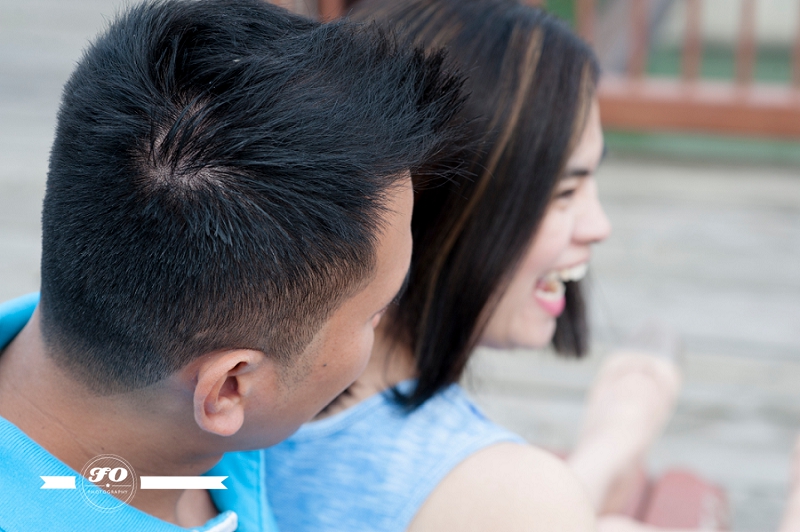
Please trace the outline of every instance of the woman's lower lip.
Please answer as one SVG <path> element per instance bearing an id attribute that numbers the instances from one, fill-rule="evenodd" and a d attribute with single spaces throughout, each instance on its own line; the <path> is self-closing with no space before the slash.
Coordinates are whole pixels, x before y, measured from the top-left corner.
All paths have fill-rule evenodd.
<path id="1" fill-rule="evenodd" d="M 559 317 L 563 312 L 566 305 L 566 301 L 564 295 L 557 299 L 545 299 L 534 292 L 534 296 L 538 304 L 550 315 L 555 318 Z"/>

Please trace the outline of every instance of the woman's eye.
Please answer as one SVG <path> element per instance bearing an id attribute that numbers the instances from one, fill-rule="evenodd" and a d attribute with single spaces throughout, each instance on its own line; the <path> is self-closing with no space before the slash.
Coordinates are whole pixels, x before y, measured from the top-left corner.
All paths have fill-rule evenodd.
<path id="1" fill-rule="evenodd" d="M 575 193 L 576 189 L 572 188 L 570 189 L 565 189 L 557 192 L 555 196 L 555 199 L 568 199 L 572 197 Z"/>
<path id="2" fill-rule="evenodd" d="M 583 182 L 583 177 L 578 177 L 568 176 L 559 180 L 554 190 L 553 200 L 569 200 L 575 195 Z"/>

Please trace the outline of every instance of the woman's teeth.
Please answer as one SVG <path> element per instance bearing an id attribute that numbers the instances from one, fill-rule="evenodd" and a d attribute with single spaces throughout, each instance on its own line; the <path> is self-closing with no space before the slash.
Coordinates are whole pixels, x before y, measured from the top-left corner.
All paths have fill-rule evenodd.
<path id="1" fill-rule="evenodd" d="M 536 296 L 546 300 L 557 301 L 564 297 L 565 291 L 565 284 L 563 283 L 578 281 L 584 278 L 588 270 L 588 264 L 584 263 L 571 268 L 551 272 L 545 276 L 538 282 L 535 290 Z"/>
<path id="2" fill-rule="evenodd" d="M 558 271 L 558 275 L 561 280 L 565 282 L 571 282 L 578 281 L 584 278 L 587 273 L 588 269 L 588 263 L 583 263 L 574 267 Z"/>
<path id="3" fill-rule="evenodd" d="M 565 291 L 565 287 L 564 283 L 560 278 L 558 272 L 552 272 L 538 282 L 535 290 L 536 296 L 546 300 L 557 301 L 564 297 Z"/>

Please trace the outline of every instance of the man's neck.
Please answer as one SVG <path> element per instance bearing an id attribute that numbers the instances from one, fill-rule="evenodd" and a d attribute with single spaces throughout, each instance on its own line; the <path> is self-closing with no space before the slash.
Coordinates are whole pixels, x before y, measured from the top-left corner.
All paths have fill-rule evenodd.
<path id="1" fill-rule="evenodd" d="M 375 332 L 375 339 L 373 349 L 367 367 L 360 377 L 321 412 L 314 418 L 317 420 L 334 415 L 347 409 L 376 394 L 381 392 L 403 381 L 417 376 L 413 355 L 409 346 L 395 340 L 388 332 L 387 325 L 388 320 L 384 320 Z"/>
<path id="2" fill-rule="evenodd" d="M 74 470 L 79 471 L 92 459 L 101 454 L 112 454 L 120 456 L 130 463 L 138 475 L 169 476 L 193 476 L 201 474 L 212 468 L 221 455 L 201 451 L 198 441 L 204 441 L 204 434 L 191 424 L 191 407 L 165 395 L 166 400 L 157 402 L 144 399 L 145 394 L 95 395 L 65 373 L 46 353 L 39 326 L 39 313 L 38 309 L 27 325 L 0 355 L 0 415 L 15 425 L 45 449 Z M 181 526 L 200 526 L 217 513 L 207 491 L 159 490 L 138 490 L 130 504 L 146 513 Z"/>

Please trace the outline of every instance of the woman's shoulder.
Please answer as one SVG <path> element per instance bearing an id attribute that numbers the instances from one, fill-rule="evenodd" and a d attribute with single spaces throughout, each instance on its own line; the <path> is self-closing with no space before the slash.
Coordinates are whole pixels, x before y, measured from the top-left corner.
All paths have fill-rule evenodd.
<path id="1" fill-rule="evenodd" d="M 282 529 L 324 529 L 324 526 L 299 526 L 290 509 L 302 504 L 304 520 L 314 519 L 345 523 L 347 519 L 369 519 L 373 530 L 406 530 L 432 492 L 436 491 L 443 480 L 465 461 L 470 462 L 485 449 L 504 443 L 522 443 L 522 438 L 488 420 L 459 385 L 453 385 L 437 394 L 421 406 L 410 412 L 402 408 L 387 394 L 376 396 L 346 411 L 306 426 L 286 441 L 266 451 L 269 490 Z M 413 383 L 407 383 L 400 387 L 401 392 L 408 390 Z M 354 523 L 350 529 L 363 528 Z"/>
<path id="2" fill-rule="evenodd" d="M 409 410 L 396 400 L 397 394 L 404 395 L 410 392 L 415 384 L 415 380 L 407 380 L 390 389 L 374 395 L 350 407 L 322 419 L 305 424 L 289 440 L 294 443 L 320 441 L 329 447 L 333 441 L 357 439 L 367 445 L 385 446 L 389 445 L 431 450 L 444 443 L 449 444 L 442 448 L 451 454 L 456 440 L 471 444 L 485 440 L 484 446 L 495 441 L 523 441 L 520 437 L 488 419 L 459 384 L 453 384 L 440 391 L 417 408 Z M 369 438 L 363 439 L 364 434 L 368 434 Z"/>
<path id="3" fill-rule="evenodd" d="M 594 515 L 584 490 L 564 462 L 551 454 L 531 446 L 517 443 L 498 443 L 472 454 L 457 466 L 436 486 L 418 512 L 409 528 L 410 532 L 423 532 L 438 530 L 480 531 L 485 530 L 512 531 L 528 531 L 534 529 L 543 531 L 564 532 L 594 530 Z"/>

